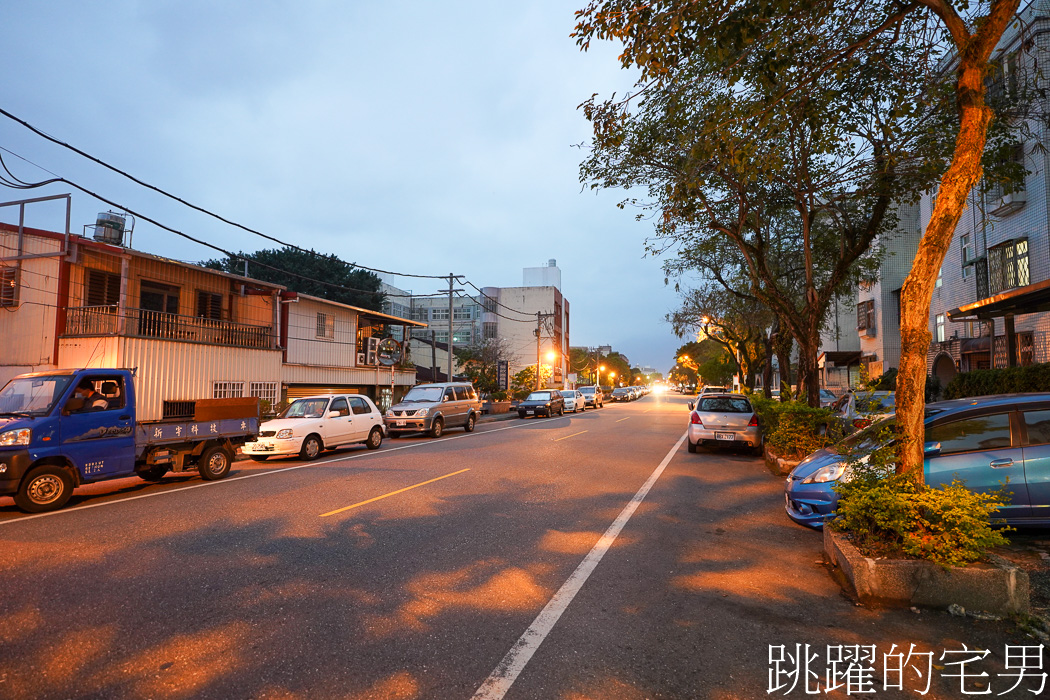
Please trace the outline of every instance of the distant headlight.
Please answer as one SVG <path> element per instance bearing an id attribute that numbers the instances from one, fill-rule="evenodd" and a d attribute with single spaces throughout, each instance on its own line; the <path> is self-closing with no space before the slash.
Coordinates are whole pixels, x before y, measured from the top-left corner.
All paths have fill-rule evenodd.
<path id="1" fill-rule="evenodd" d="M 31 430 L 27 428 L 21 428 L 0 433 L 0 446 L 29 445 L 31 437 Z"/>
<path id="2" fill-rule="evenodd" d="M 417 411 L 415 415 L 420 416 L 425 416 L 429 413 L 429 409 L 425 408 L 424 408 L 417 410 Z"/>
<path id="3" fill-rule="evenodd" d="M 804 480 L 803 483 L 824 483 L 839 480 L 842 476 L 846 467 L 845 463 L 840 462 L 822 467 Z"/>
<path id="4" fill-rule="evenodd" d="M 293 434 L 293 429 L 281 429 L 276 433 L 275 437 L 278 439 L 284 439 L 291 438 Z"/>
<path id="5" fill-rule="evenodd" d="M 551 405 L 550 401 L 549 403 L 548 401 L 546 404 L 545 402 L 545 407 L 549 408 Z"/>

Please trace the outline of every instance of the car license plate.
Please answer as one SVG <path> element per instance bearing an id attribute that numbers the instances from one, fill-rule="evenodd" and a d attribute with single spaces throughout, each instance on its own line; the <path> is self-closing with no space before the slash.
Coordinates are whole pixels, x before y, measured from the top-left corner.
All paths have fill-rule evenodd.
<path id="1" fill-rule="evenodd" d="M 716 432 L 715 436 L 717 440 L 722 440 L 735 441 L 735 433 Z"/>
<path id="2" fill-rule="evenodd" d="M 406 425 L 406 421 L 402 420 L 398 420 L 394 422 L 396 426 L 404 426 Z"/>
<path id="3" fill-rule="evenodd" d="M 531 410 L 527 410 L 526 413 L 526 415 L 534 415 L 535 411 Z"/>

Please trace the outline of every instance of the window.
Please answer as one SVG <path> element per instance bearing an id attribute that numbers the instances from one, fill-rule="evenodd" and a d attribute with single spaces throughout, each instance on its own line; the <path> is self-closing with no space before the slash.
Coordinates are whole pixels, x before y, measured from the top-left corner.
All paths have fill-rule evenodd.
<path id="1" fill-rule="evenodd" d="M 428 320 L 427 309 L 425 308 L 416 308 L 411 310 L 411 320 L 425 322 Z"/>
<path id="2" fill-rule="evenodd" d="M 1042 411 L 1028 411 L 1023 414 L 1028 433 L 1028 441 L 1030 445 L 1046 444 L 1050 444 L 1050 410 L 1044 410 Z"/>
<path id="3" fill-rule="evenodd" d="M 937 314 L 935 318 L 935 337 L 937 342 L 945 342 L 945 314 Z"/>
<path id="4" fill-rule="evenodd" d="M 488 340 L 497 338 L 497 323 L 493 322 L 483 322 L 482 327 L 483 339 Z"/>
<path id="5" fill-rule="evenodd" d="M 960 240 L 962 263 L 964 267 L 964 276 L 965 274 L 965 268 L 972 264 L 976 258 L 975 238 L 973 233 L 966 233 L 961 236 Z"/>
<path id="6" fill-rule="evenodd" d="M 445 392 L 444 390 L 443 400 L 451 401 L 455 400 L 455 395 L 453 387 L 446 387 Z"/>
<path id="7" fill-rule="evenodd" d="M 355 397 L 351 397 L 349 400 L 353 414 L 358 415 L 366 415 L 372 412 L 366 401 L 363 399 Z"/>
<path id="8" fill-rule="evenodd" d="M 86 269 L 86 288 L 85 301 L 87 306 L 115 306 L 119 305 L 120 285 L 120 275 L 91 269 Z"/>
<path id="9" fill-rule="evenodd" d="M 243 398 L 244 382 L 216 381 L 213 384 L 213 398 L 219 399 L 222 398 Z"/>
<path id="10" fill-rule="evenodd" d="M 989 285 L 989 293 L 994 294 L 1004 290 L 1028 285 L 1030 281 L 1028 255 L 1028 239 L 1019 239 L 1009 241 L 988 249 Z"/>
<path id="11" fill-rule="evenodd" d="M 449 318 L 449 310 L 446 308 L 434 308 L 431 312 L 431 320 L 436 321 L 442 320 L 447 321 Z"/>
<path id="12" fill-rule="evenodd" d="M 448 342 L 448 331 L 437 331 L 433 333 L 435 342 L 444 343 Z"/>
<path id="13" fill-rule="evenodd" d="M 468 391 L 466 387 L 456 386 L 455 391 L 456 399 L 462 401 L 469 400 L 470 398 Z"/>
<path id="14" fill-rule="evenodd" d="M 4 267 L 0 268 L 0 307 L 16 307 L 18 304 L 17 268 L 9 267 Z"/>
<path id="15" fill-rule="evenodd" d="M 263 402 L 268 402 L 271 409 L 277 404 L 277 382 L 251 382 L 249 386 L 249 395 L 258 398 Z"/>
<path id="16" fill-rule="evenodd" d="M 340 416 L 347 416 L 351 414 L 346 399 L 341 397 L 333 400 L 329 408 L 329 412 L 334 411 L 338 412 Z"/>
<path id="17" fill-rule="evenodd" d="M 316 319 L 316 337 L 330 340 L 334 339 L 334 316 L 323 312 L 318 312 Z"/>
<path id="18" fill-rule="evenodd" d="M 84 410 L 91 411 L 115 410 L 125 408 L 125 396 L 123 388 L 123 379 L 119 376 L 90 376 L 85 378 L 93 384 L 93 392 L 90 397 L 86 397 L 87 403 Z"/>
<path id="19" fill-rule="evenodd" d="M 857 302 L 857 329 L 874 331 L 876 325 L 874 300 Z"/>
<path id="20" fill-rule="evenodd" d="M 1026 188 L 1025 181 L 1022 176 L 1017 182 L 994 182 L 989 184 L 985 197 L 986 205 L 994 211 L 1000 204 L 1004 196 L 1012 194 L 1024 192 Z M 1002 162 L 1011 162 L 1024 169 L 1025 152 L 1023 144 L 1018 144 Z"/>
<path id="21" fill-rule="evenodd" d="M 943 263 L 942 266 L 938 271 L 938 276 L 935 282 L 935 288 L 940 289 L 943 284 Z"/>
<path id="22" fill-rule="evenodd" d="M 215 320 L 222 320 L 223 316 L 223 295 L 218 293 L 214 293 L 202 291 L 197 291 L 197 317 Z"/>
<path id="23" fill-rule="evenodd" d="M 455 345 L 469 345 L 472 341 L 472 332 L 469 328 L 464 330 L 455 330 L 453 337 L 453 341 Z"/>
<path id="24" fill-rule="evenodd" d="M 926 442 L 937 442 L 941 444 L 941 454 L 945 454 L 1006 448 L 1011 447 L 1010 414 L 1004 413 L 965 419 L 926 428 Z"/>
<path id="25" fill-rule="evenodd" d="M 487 295 L 483 297 L 483 308 L 485 312 L 492 313 L 497 313 L 497 307 L 498 301 L 494 298 Z"/>
<path id="26" fill-rule="evenodd" d="M 453 320 L 469 320 L 473 319 L 473 307 L 460 307 L 453 310 Z"/>

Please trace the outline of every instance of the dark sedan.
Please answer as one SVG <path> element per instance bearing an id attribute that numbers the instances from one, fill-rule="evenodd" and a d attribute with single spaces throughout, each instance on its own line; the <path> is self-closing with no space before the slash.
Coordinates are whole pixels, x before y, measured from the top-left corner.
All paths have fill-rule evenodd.
<path id="1" fill-rule="evenodd" d="M 517 410 L 520 419 L 529 416 L 551 416 L 564 414 L 564 400 L 559 391 L 554 390 L 533 391 L 527 398 L 518 405 Z"/>

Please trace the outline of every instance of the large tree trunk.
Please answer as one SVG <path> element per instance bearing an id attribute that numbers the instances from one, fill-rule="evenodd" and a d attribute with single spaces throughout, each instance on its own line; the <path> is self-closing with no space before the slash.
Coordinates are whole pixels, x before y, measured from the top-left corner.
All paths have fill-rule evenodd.
<path id="1" fill-rule="evenodd" d="M 963 49 L 958 70 L 957 96 L 961 122 L 952 162 L 942 179 L 931 219 L 920 241 L 913 266 L 902 287 L 901 300 L 901 357 L 897 382 L 896 411 L 898 432 L 901 437 L 897 469 L 898 473 L 907 473 L 922 481 L 923 475 L 924 414 L 925 400 L 924 392 L 927 373 L 927 355 L 931 339 L 929 327 L 929 310 L 936 279 L 971 191 L 978 183 L 982 173 L 981 160 L 993 111 L 985 104 L 983 75 L 986 63 Z"/>

